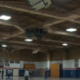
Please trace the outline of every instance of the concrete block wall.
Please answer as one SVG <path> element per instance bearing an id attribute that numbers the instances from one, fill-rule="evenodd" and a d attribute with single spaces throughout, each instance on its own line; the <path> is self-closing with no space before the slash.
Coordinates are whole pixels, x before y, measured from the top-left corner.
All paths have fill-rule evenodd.
<path id="1" fill-rule="evenodd" d="M 62 63 L 63 67 L 62 72 L 62 77 L 76 77 L 76 71 L 75 64 L 75 60 L 63 60 L 63 65 Z"/>
<path id="2" fill-rule="evenodd" d="M 20 61 L 20 63 L 15 63 L 15 60 L 14 63 L 10 63 L 9 61 L 9 67 L 7 68 L 17 68 L 15 69 L 19 68 L 23 69 L 24 68 L 24 64 L 35 64 L 36 68 L 36 69 L 40 69 L 41 68 L 41 64 L 45 64 L 42 62 L 38 62 L 26 61 Z M 5 64 L 4 67 L 6 68 Z M 44 67 L 45 67 L 45 66 L 44 65 Z M 43 67 L 42 66 L 42 68 L 43 68 Z"/>
<path id="3" fill-rule="evenodd" d="M 63 60 L 62 65 L 63 63 L 63 68 L 75 68 L 75 60 Z"/>
<path id="4" fill-rule="evenodd" d="M 62 64 L 62 70 L 61 74 L 62 72 L 62 77 L 80 77 L 80 59 L 78 59 L 78 68 L 75 67 L 75 60 L 65 60 L 53 61 L 49 61 L 37 62 L 33 61 L 35 62 L 29 61 L 20 61 L 20 63 L 19 64 L 14 62 L 15 63 L 10 63 L 9 68 L 13 69 L 13 76 L 17 76 L 20 74 L 18 73 L 23 73 L 24 72 L 23 67 L 24 69 L 24 64 L 35 64 L 36 68 L 36 70 L 45 70 L 45 68 L 49 69 L 47 70 L 48 74 L 48 78 L 50 75 L 50 66 L 51 64 L 60 63 Z M 7 69 L 7 68 L 8 67 L 4 66 L 5 69 Z M 5 70 L 5 71 L 6 71 L 7 70 Z"/>
<path id="5" fill-rule="evenodd" d="M 44 72 L 45 68 L 49 69 L 48 70 L 48 74 L 49 72 L 48 76 L 50 76 L 50 61 L 39 62 L 35 62 L 34 60 L 34 62 L 30 61 L 20 61 L 20 63 L 15 63 L 15 60 L 14 63 L 10 63 L 9 61 L 9 67 L 4 66 L 4 68 L 6 71 L 6 76 L 7 74 L 7 70 L 8 68 L 12 70 L 12 72 L 11 76 L 19 76 L 19 75 L 24 73 L 23 67 L 24 69 L 24 64 L 35 64 L 36 70 L 38 70 L 40 72 Z M 43 75 L 44 75 L 44 74 L 43 73 Z"/>
<path id="6" fill-rule="evenodd" d="M 80 77 L 80 58 L 78 61 L 78 68 L 75 67 L 75 60 L 74 59 L 72 60 L 66 60 L 52 61 L 46 61 L 42 63 L 40 64 L 42 64 L 41 67 L 41 68 L 46 69 L 44 68 L 48 68 L 48 76 L 50 76 L 50 65 L 53 64 L 58 63 L 62 64 L 62 72 L 61 73 L 62 77 L 69 77 L 67 78 L 71 77 L 70 78 L 76 77 Z M 44 65 L 43 66 L 43 64 L 44 64 Z"/>

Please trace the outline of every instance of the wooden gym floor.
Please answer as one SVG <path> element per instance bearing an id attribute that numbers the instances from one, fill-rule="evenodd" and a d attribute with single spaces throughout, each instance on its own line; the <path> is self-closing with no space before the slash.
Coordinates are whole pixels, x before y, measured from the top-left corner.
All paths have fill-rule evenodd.
<path id="1" fill-rule="evenodd" d="M 29 80 L 80 80 L 80 78 L 50 78 L 46 79 L 42 78 L 29 78 Z M 6 78 L 2 79 L 0 77 L 0 80 L 25 80 L 24 77 L 14 77 L 12 78 L 8 78 L 10 79 Z"/>

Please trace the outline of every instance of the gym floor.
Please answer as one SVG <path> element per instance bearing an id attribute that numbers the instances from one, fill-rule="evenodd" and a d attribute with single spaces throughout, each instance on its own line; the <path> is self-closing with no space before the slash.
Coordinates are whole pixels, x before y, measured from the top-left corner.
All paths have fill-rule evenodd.
<path id="1" fill-rule="evenodd" d="M 46 79 L 42 78 L 29 78 L 29 80 L 80 80 L 80 78 L 50 78 Z M 14 78 L 10 78 L 8 79 L 9 78 L 0 79 L 1 80 L 24 80 L 24 77 L 12 77 Z"/>

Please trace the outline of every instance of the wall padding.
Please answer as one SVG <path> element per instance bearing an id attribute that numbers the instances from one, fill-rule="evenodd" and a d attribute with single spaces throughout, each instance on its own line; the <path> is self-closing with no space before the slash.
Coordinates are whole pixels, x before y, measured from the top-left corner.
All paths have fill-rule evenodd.
<path id="1" fill-rule="evenodd" d="M 19 76 L 19 69 L 13 69 L 13 76 Z"/>

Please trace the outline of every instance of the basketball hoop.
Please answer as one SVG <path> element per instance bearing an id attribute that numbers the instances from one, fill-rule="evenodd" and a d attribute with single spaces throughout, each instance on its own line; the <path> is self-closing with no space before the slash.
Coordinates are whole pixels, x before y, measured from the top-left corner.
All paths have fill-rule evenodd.
<path id="1" fill-rule="evenodd" d="M 1 65 L 5 66 L 3 65 L 7 66 L 5 67 L 9 66 L 8 58 L 5 56 L 0 56 L 0 65 L 3 66 Z"/>
<path id="2" fill-rule="evenodd" d="M 35 54 L 39 52 L 40 48 L 33 50 L 33 52 L 31 53 Z"/>

